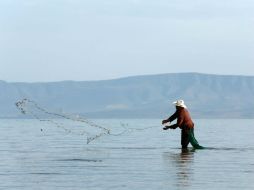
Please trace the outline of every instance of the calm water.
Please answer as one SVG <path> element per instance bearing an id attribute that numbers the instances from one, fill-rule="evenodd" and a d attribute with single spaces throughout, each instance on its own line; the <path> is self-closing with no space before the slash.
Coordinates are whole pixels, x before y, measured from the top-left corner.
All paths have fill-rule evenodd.
<path id="1" fill-rule="evenodd" d="M 100 120 L 96 122 L 112 127 L 113 131 L 118 132 L 119 126 L 122 122 L 128 123 L 128 127 L 142 128 L 149 126 L 158 126 L 145 131 L 136 131 L 118 136 L 105 136 L 87 146 L 85 137 L 64 132 L 60 129 L 35 120 L 0 120 L 0 182 L 0 189 L 38 190 L 42 189 L 49 190 L 78 190 L 82 189 L 91 190 L 114 189 L 142 190 L 169 189 L 186 189 L 205 190 L 214 189 L 254 189 L 254 120 L 195 120 L 196 127 L 195 134 L 201 145 L 211 148 L 203 150 L 194 150 L 190 148 L 184 152 L 180 149 L 180 130 L 161 131 L 160 120 Z"/>

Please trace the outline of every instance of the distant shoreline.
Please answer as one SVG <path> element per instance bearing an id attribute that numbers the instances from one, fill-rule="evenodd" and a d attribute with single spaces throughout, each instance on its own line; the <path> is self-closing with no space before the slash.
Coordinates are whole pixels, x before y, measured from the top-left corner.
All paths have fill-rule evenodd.
<path id="1" fill-rule="evenodd" d="M 90 81 L 76 82 L 72 81 L 43 83 L 12 83 L 0 82 L 0 92 L 3 92 L 0 96 L 0 118 L 17 118 L 21 117 L 14 104 L 22 99 L 27 98 L 34 101 L 47 110 L 58 113 L 66 112 L 67 113 L 79 113 L 89 118 L 162 118 L 174 112 L 174 108 L 172 102 L 178 99 L 184 99 L 188 107 L 193 118 L 254 118 L 254 76 L 218 75 L 194 73 L 177 73 L 173 74 L 169 74 L 147 75 L 110 80 L 100 81 Z"/>

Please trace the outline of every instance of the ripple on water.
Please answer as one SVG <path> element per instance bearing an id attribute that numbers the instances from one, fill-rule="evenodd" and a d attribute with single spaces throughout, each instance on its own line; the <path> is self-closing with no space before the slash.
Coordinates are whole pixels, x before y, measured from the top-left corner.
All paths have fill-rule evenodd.
<path id="1" fill-rule="evenodd" d="M 73 158 L 69 159 L 59 159 L 54 161 L 67 162 L 102 162 L 102 160 L 98 159 L 90 159 L 76 158 Z"/>

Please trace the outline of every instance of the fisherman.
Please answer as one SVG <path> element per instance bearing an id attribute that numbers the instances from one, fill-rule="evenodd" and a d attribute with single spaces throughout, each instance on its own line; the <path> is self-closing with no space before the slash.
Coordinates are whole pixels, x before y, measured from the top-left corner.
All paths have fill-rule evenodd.
<path id="1" fill-rule="evenodd" d="M 178 126 L 181 130 L 181 144 L 183 149 L 185 149 L 187 148 L 189 143 L 191 143 L 193 147 L 198 149 L 202 149 L 203 147 L 199 145 L 198 141 L 195 139 L 194 134 L 194 124 L 189 113 L 185 104 L 183 100 L 178 100 L 172 103 L 176 106 L 176 112 L 171 116 L 167 119 L 163 120 L 162 123 L 163 125 L 168 123 L 169 124 L 174 120 L 177 119 L 177 123 L 172 125 L 166 125 L 163 129 L 164 130 L 172 129 L 176 129 Z"/>

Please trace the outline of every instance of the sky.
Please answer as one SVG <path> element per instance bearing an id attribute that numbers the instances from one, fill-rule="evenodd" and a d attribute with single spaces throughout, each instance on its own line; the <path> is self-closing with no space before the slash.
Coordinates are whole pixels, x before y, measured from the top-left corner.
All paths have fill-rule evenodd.
<path id="1" fill-rule="evenodd" d="M 82 81 L 87 80 L 100 80 L 117 78 L 129 76 L 166 73 L 196 72 L 203 73 L 234 75 L 254 75 L 254 0 L 222 0 L 218 1 L 202 0 L 90 0 L 0 0 L 0 80 L 12 82 L 40 82 L 70 80 Z"/>

